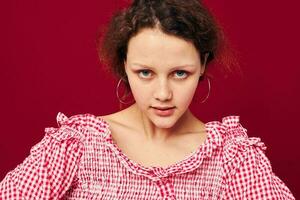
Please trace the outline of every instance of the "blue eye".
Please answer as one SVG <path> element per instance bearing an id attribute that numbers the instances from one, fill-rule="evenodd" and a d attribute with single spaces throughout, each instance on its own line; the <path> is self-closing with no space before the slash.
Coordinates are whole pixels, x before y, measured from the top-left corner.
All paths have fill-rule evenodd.
<path id="1" fill-rule="evenodd" d="M 149 77 L 149 74 L 151 74 L 149 70 L 140 70 L 138 73 L 140 76 L 148 78 L 146 77 Z"/>
<path id="2" fill-rule="evenodd" d="M 187 77 L 187 72 L 183 70 L 179 70 L 175 72 L 176 76 L 179 78 L 183 78 Z"/>

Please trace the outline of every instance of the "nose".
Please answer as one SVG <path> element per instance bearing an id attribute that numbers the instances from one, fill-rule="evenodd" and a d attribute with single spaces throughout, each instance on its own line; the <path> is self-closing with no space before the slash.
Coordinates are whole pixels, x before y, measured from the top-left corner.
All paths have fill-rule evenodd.
<path id="1" fill-rule="evenodd" d="M 163 101 L 167 101 L 171 99 L 172 97 L 172 91 L 167 80 L 161 80 L 160 80 L 158 85 L 157 83 L 157 86 L 155 90 L 154 96 L 156 100 Z"/>

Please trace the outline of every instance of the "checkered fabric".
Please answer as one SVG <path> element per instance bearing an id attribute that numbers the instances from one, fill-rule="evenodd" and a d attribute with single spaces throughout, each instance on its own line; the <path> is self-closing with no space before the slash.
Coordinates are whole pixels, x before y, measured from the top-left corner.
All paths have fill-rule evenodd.
<path id="1" fill-rule="evenodd" d="M 30 150 L 30 154 L 24 161 L 6 175 L 0 184 L 0 200 L 27 200 L 66 199 L 70 200 L 99 199 L 114 200 L 118 199 L 147 200 L 188 200 L 203 199 L 216 200 L 245 199 L 249 200 L 268 199 L 285 200 L 294 199 L 293 195 L 285 185 L 273 172 L 269 161 L 264 152 L 266 148 L 259 138 L 247 136 L 247 131 L 239 122 L 239 116 L 228 116 L 223 118 L 222 122 L 214 121 L 206 123 L 207 140 L 186 158 L 165 168 L 159 167 L 146 167 L 128 158 L 117 145 L 112 138 L 108 123 L 103 119 L 90 114 L 75 115 L 69 118 L 59 112 L 57 116 L 58 127 L 46 128 L 44 138 Z"/>

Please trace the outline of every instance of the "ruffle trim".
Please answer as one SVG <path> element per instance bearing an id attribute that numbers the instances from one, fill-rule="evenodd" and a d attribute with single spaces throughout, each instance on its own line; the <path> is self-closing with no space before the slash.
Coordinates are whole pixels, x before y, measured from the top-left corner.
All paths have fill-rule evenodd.
<path id="1" fill-rule="evenodd" d="M 107 131 L 106 131 L 108 126 L 107 122 L 91 114 L 82 114 L 74 115 L 69 118 L 64 114 L 60 112 L 59 112 L 56 117 L 57 125 L 58 123 L 58 128 L 50 127 L 45 128 L 45 133 L 50 136 L 59 141 L 67 140 L 71 138 L 79 139 L 80 141 L 84 141 L 86 136 L 85 134 L 87 131 L 92 132 L 96 132 L 96 136 L 97 135 L 104 138 Z M 102 133 L 104 134 L 98 134 L 100 133 L 98 132 Z"/>
<path id="2" fill-rule="evenodd" d="M 265 151 L 267 147 L 265 145 L 261 140 L 260 138 L 256 137 L 248 137 L 247 133 L 247 129 L 244 128 L 240 123 L 240 117 L 238 116 L 228 116 L 224 118 L 223 118 L 221 127 L 220 129 L 222 133 L 224 140 L 224 149 L 223 162 L 224 164 L 230 161 L 235 158 L 237 153 L 240 151 L 244 152 L 245 151 L 249 150 L 249 146 L 254 146 L 261 149 L 263 151 Z"/>

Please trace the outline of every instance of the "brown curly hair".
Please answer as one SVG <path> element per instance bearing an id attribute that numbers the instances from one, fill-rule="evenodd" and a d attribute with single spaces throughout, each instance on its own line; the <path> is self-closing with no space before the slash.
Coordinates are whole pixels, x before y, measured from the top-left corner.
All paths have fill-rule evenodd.
<path id="1" fill-rule="evenodd" d="M 130 6 L 119 11 L 113 16 L 103 36 L 98 38 L 98 48 L 100 61 L 108 66 L 110 70 L 120 78 L 123 78 L 126 82 L 128 88 L 128 82 L 124 67 L 124 61 L 126 61 L 128 43 L 131 37 L 135 36 L 141 29 L 148 28 L 158 28 L 163 32 L 167 34 L 179 37 L 194 44 L 200 56 L 202 63 L 204 60 L 204 55 L 208 52 L 207 64 L 213 60 L 218 54 L 221 48 L 223 52 L 222 46 L 226 43 L 224 35 L 221 29 L 210 12 L 201 1 L 197 0 L 134 0 Z"/>

